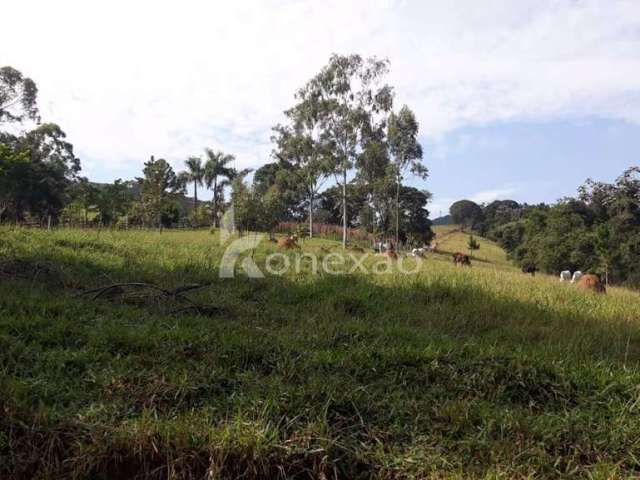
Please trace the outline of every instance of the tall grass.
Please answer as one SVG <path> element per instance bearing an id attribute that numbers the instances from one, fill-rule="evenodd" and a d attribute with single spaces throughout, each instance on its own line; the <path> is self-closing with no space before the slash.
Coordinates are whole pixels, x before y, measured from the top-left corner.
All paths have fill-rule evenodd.
<path id="1" fill-rule="evenodd" d="M 84 231 L 36 231 L 1 229 L 0 240 L 0 478 L 238 478 L 524 478 L 545 477 L 608 478 L 635 477 L 640 471 L 640 371 L 640 294 L 614 287 L 604 296 L 582 292 L 543 274 L 531 279 L 512 268 L 490 242 L 482 241 L 472 268 L 455 268 L 448 253 L 467 238 L 455 232 L 443 246 L 443 253 L 429 255 L 416 274 L 312 275 L 310 263 L 301 262 L 301 271 L 258 279 L 219 279 L 218 268 L 225 246 L 208 232 Z M 107 284 L 132 281 L 152 283 L 167 289 L 194 282 L 209 286 L 189 294 L 192 301 L 217 307 L 200 314 L 173 313 L 173 300 L 150 295 L 93 299 L 78 293 Z M 301 251 L 323 256 L 342 251 L 336 241 L 304 240 Z M 248 254 L 260 267 L 278 247 L 266 241 Z M 364 263 L 370 267 L 381 258 L 371 256 Z M 292 262 L 300 251 L 289 251 Z"/>

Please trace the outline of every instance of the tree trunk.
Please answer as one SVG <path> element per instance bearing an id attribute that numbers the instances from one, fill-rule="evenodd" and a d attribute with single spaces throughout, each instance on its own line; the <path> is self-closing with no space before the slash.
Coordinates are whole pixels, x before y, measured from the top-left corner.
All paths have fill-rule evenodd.
<path id="1" fill-rule="evenodd" d="M 213 206 L 213 217 L 214 227 L 218 227 L 218 214 L 217 207 L 218 209 L 217 190 L 217 177 L 215 177 L 214 180 L 214 185 Z"/>
<path id="2" fill-rule="evenodd" d="M 396 245 L 396 249 L 398 248 L 399 240 L 399 206 L 400 184 L 400 179 L 399 174 L 397 178 L 396 193 L 396 229 L 395 241 Z"/>
<path id="3" fill-rule="evenodd" d="M 198 205 L 197 188 L 197 183 L 198 182 L 194 181 L 194 214 L 196 214 Z"/>
<path id="4" fill-rule="evenodd" d="M 343 208 L 343 242 L 342 240 L 343 249 L 346 248 L 347 242 L 347 193 L 346 189 L 347 175 L 347 171 L 346 166 L 343 170 L 343 190 L 342 194 Z"/>
<path id="5" fill-rule="evenodd" d="M 310 196 L 309 215 L 309 238 L 313 238 L 313 203 L 314 197 L 313 192 Z"/>

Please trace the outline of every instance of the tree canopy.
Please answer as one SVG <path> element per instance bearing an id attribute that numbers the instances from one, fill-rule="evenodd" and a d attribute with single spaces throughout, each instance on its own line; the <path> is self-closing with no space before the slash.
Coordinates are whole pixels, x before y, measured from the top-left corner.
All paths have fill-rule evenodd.
<path id="1" fill-rule="evenodd" d="M 24 76 L 21 72 L 9 66 L 0 67 L 0 124 L 11 122 L 21 122 L 27 119 L 36 121 L 39 120 L 38 114 L 37 97 L 38 90 L 34 81 L 29 78 Z"/>

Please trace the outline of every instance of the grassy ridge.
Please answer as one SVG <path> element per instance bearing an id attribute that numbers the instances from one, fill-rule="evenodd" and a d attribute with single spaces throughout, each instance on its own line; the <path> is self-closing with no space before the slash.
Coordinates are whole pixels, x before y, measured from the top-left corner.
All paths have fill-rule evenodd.
<path id="1" fill-rule="evenodd" d="M 639 415 L 640 295 L 613 287 L 605 297 L 583 293 L 543 275 L 530 278 L 509 267 L 500 250 L 483 240 L 472 269 L 454 267 L 448 254 L 429 256 L 416 275 L 310 275 L 311 262 L 301 261 L 301 272 L 258 280 L 218 278 L 218 267 L 223 251 L 217 236 L 204 232 L 48 232 L 0 229 L 0 367 L 0 478 L 60 477 L 107 478 L 141 475 L 165 478 L 301 477 L 382 478 L 526 478 L 534 476 L 600 478 L 633 477 L 639 473 L 640 421 Z M 125 280 L 149 282 L 167 289 L 194 282 L 211 285 L 188 295 L 195 302 L 212 307 L 203 314 L 173 313 L 175 300 L 148 294 L 94 300 L 77 292 Z M 305 241 L 302 250 L 324 257 L 340 250 L 333 241 Z M 278 247 L 265 241 L 251 254 L 259 266 Z M 445 252 L 463 247 L 467 237 L 454 232 L 440 245 Z M 379 259 L 373 257 L 363 262 L 370 266 Z M 300 252 L 289 252 L 292 263 Z"/>

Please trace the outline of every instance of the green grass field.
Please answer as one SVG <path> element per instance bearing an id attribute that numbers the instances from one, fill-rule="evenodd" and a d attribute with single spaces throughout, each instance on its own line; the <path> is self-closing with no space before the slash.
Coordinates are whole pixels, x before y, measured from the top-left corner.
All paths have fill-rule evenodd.
<path id="1" fill-rule="evenodd" d="M 219 279 L 218 270 L 224 249 L 217 234 L 184 231 L 146 232 L 0 230 L 0 478 L 348 478 L 594 478 L 637 478 L 640 472 L 640 293 L 613 287 L 604 296 L 583 292 L 546 275 L 526 276 L 510 265 L 499 247 L 482 239 L 471 268 L 455 268 L 449 252 L 466 249 L 467 235 L 439 227 L 440 253 L 429 254 L 416 273 L 313 275 L 310 259 L 299 260 L 299 270 L 260 279 Z M 301 250 L 285 252 L 293 265 L 300 253 L 314 253 L 322 260 L 342 249 L 333 241 L 304 240 Z M 268 254 L 280 250 L 267 240 L 249 254 L 262 269 Z M 124 286 L 107 291 L 93 289 L 125 282 L 145 282 L 163 290 Z M 194 283 L 203 286 L 178 294 L 174 289 Z M 382 259 L 370 256 L 362 264 L 370 268 Z"/>

